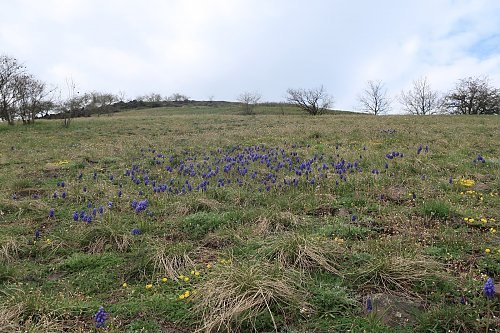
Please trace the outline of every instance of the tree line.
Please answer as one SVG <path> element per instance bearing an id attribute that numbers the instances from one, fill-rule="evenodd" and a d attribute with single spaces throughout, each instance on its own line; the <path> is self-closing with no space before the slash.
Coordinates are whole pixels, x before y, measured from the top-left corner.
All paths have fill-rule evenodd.
<path id="1" fill-rule="evenodd" d="M 381 81 L 368 81 L 365 88 L 358 96 L 358 109 L 365 112 L 376 115 L 387 113 L 395 102 L 399 103 L 403 111 L 408 114 L 417 115 L 448 114 L 477 115 L 500 114 L 500 89 L 493 87 L 488 77 L 482 77 L 470 77 L 459 79 L 452 90 L 443 94 L 436 90 L 432 89 L 427 78 L 423 77 L 413 81 L 412 85 L 408 90 L 404 90 L 398 95 L 392 98 L 388 94 L 385 84 Z M 333 97 L 326 92 L 322 85 L 318 88 L 310 89 L 287 89 L 287 102 L 295 105 L 312 115 L 324 113 L 333 105 Z"/>
<path id="2" fill-rule="evenodd" d="M 427 78 L 423 77 L 413 81 L 412 86 L 407 90 L 403 90 L 395 99 L 406 113 L 416 115 L 447 114 L 479 115 L 488 114 L 499 114 L 500 110 L 500 89 L 496 88 L 492 86 L 488 77 L 484 76 L 480 77 L 468 77 L 460 79 L 456 82 L 454 88 L 443 94 L 431 88 L 430 84 Z M 360 94 L 359 99 L 362 106 L 362 110 L 374 114 L 380 114 L 386 112 L 390 109 L 393 99 L 389 98 L 383 83 L 380 81 L 368 81 L 367 88 Z"/>
<path id="3" fill-rule="evenodd" d="M 64 119 L 64 125 L 68 127 L 72 118 L 119 111 L 116 107 L 124 104 L 124 93 L 116 94 L 93 91 L 81 94 L 72 80 L 66 80 L 66 92 L 51 87 L 28 72 L 25 66 L 16 59 L 5 55 L 0 55 L 0 119 L 12 125 L 18 118 L 25 124 L 32 124 L 38 117 L 48 117 L 51 113 L 54 117 Z M 409 114 L 420 115 L 439 114 L 437 113 L 479 115 L 500 113 L 500 89 L 493 87 L 488 77 L 469 77 L 458 80 L 454 88 L 444 94 L 432 89 L 427 78 L 423 77 L 414 81 L 409 89 L 392 98 L 388 94 L 385 84 L 381 81 L 368 81 L 366 87 L 358 96 L 359 110 L 377 115 L 387 113 L 395 102 L 399 103 L 403 111 Z M 287 89 L 286 101 L 312 115 L 322 114 L 333 106 L 335 99 L 321 86 L 313 89 Z M 135 98 L 132 105 L 164 106 L 166 102 L 183 104 L 190 101 L 188 96 L 178 93 L 163 97 L 157 92 Z M 236 99 L 242 104 L 244 114 L 251 114 L 262 97 L 258 92 L 244 92 Z"/>
<path id="4" fill-rule="evenodd" d="M 113 104 L 119 101 L 123 97 L 115 94 L 94 91 L 81 94 L 77 89 L 75 83 L 70 79 L 66 79 L 66 91 L 59 90 L 36 78 L 27 71 L 26 67 L 15 58 L 0 54 L 0 119 L 11 125 L 19 118 L 25 124 L 33 124 L 36 118 L 49 116 L 49 113 L 57 114 L 59 118 L 63 118 L 65 127 L 69 125 L 71 118 L 104 113 L 108 112 Z"/>

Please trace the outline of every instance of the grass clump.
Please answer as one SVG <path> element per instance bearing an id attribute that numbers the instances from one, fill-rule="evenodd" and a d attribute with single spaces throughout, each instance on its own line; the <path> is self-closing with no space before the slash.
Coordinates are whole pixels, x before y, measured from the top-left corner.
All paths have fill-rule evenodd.
<path id="1" fill-rule="evenodd" d="M 423 283 L 442 277 L 442 268 L 439 263 L 429 258 L 416 256 L 408 258 L 397 256 L 382 256 L 380 257 L 372 257 L 368 260 L 358 263 L 358 268 L 353 270 L 352 267 L 346 275 L 348 283 L 354 288 L 359 290 L 385 292 L 391 294 L 399 294 L 405 296 L 421 297 L 415 290 Z"/>
<path id="2" fill-rule="evenodd" d="M 444 220 L 449 218 L 452 216 L 453 212 L 451 205 L 446 202 L 439 200 L 431 200 L 425 201 L 422 205 L 421 210 L 424 215 L 433 218 L 442 219 Z"/>
<path id="3" fill-rule="evenodd" d="M 321 269 L 336 275 L 340 275 L 339 269 L 339 263 L 343 260 L 344 250 L 340 244 L 332 240 L 326 238 L 306 236 L 295 233 L 287 233 L 265 240 L 261 253 L 270 260 L 274 260 L 280 267 L 292 267 L 304 271 L 311 271 Z"/>
<path id="4" fill-rule="evenodd" d="M 194 310 L 202 317 L 202 324 L 199 331 L 210 332 L 219 332 L 223 331 L 232 332 L 245 327 L 246 331 L 260 331 L 264 329 L 277 331 L 286 325 L 284 318 L 296 315 L 303 308 L 308 308 L 307 295 L 301 285 L 300 276 L 293 270 L 283 270 L 279 266 L 261 262 L 247 262 L 230 266 L 219 266 L 199 287 L 199 291 L 195 296 L 195 305 Z"/>
<path id="5" fill-rule="evenodd" d="M 186 234 L 188 238 L 196 240 L 201 239 L 210 232 L 212 232 L 231 221 L 228 215 L 221 213 L 217 213 L 200 211 L 200 212 L 195 213 L 188 216 L 183 220 L 181 226 L 181 230 Z"/>
<path id="6" fill-rule="evenodd" d="M 158 274 L 172 278 L 179 276 L 183 272 L 192 268 L 195 264 L 194 258 L 195 254 L 195 249 L 192 243 L 186 242 L 171 243 L 159 238 L 158 240 L 154 240 L 149 243 L 149 250 L 151 254 L 148 256 L 153 266 L 153 275 Z"/>
<path id="7" fill-rule="evenodd" d="M 128 251 L 133 241 L 132 236 L 122 228 L 118 228 L 116 224 L 95 224 L 85 232 L 80 242 L 80 246 L 86 251 L 90 253 L 101 253 L 107 250 L 112 250 L 120 252 L 124 252 Z"/>

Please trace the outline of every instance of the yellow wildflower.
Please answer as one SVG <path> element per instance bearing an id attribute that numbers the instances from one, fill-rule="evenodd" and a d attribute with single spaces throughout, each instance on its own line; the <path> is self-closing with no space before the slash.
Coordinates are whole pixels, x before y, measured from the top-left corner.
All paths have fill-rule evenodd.
<path id="1" fill-rule="evenodd" d="M 469 187 L 473 186 L 475 183 L 475 181 L 471 179 L 461 179 L 460 178 L 459 183 L 464 186 Z"/>
<path id="2" fill-rule="evenodd" d="M 184 281 L 187 282 L 189 281 L 189 277 L 184 277 Z"/>
<path id="3" fill-rule="evenodd" d="M 153 287 L 153 285 L 151 284 L 146 284 L 145 288 L 148 289 L 152 289 Z"/>
<path id="4" fill-rule="evenodd" d="M 200 272 L 199 271 L 195 271 L 195 276 L 199 276 L 200 274 Z"/>
<path id="5" fill-rule="evenodd" d="M 206 266 L 207 269 L 211 269 L 212 268 L 212 264 L 208 263 Z"/>
<path id="6" fill-rule="evenodd" d="M 492 233 L 496 233 L 497 230 L 496 229 L 492 227 L 491 229 L 490 227 L 490 232 Z"/>
<path id="7" fill-rule="evenodd" d="M 122 285 L 123 288 L 127 288 L 127 286 L 128 286 L 126 282 L 125 281 Z"/>
<path id="8" fill-rule="evenodd" d="M 492 251 L 488 248 L 486 248 L 485 251 L 485 253 L 489 253 Z"/>
<path id="9" fill-rule="evenodd" d="M 182 294 L 180 295 L 179 296 L 180 301 L 181 300 L 185 298 L 185 296 L 186 295 Z"/>
<path id="10" fill-rule="evenodd" d="M 467 217 L 464 218 L 465 221 L 469 221 L 469 218 Z"/>
<path id="11" fill-rule="evenodd" d="M 164 283 L 165 283 L 169 280 L 165 277 L 163 277 L 161 281 Z"/>
<path id="12" fill-rule="evenodd" d="M 482 217 L 480 221 L 484 224 L 485 223 L 487 223 L 487 219 L 483 218 Z"/>

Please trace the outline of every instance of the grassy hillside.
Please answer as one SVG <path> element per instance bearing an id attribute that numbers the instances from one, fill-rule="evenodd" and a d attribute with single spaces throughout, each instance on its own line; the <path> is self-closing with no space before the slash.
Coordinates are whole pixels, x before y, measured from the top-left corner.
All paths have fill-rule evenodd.
<path id="1" fill-rule="evenodd" d="M 346 332 L 474 332 L 499 329 L 499 297 L 484 295 L 484 285 L 489 277 L 500 282 L 500 244 L 497 230 L 500 225 L 500 117 L 440 116 L 423 117 L 340 114 L 312 117 L 298 112 L 271 107 L 257 109 L 256 115 L 244 116 L 234 106 L 216 109 L 205 107 L 138 110 L 106 116 L 74 119 L 67 129 L 58 120 L 40 121 L 33 126 L 0 127 L 0 332 L 191 332 L 197 329 L 208 332 Z M 104 327 L 96 328 L 95 315 L 101 305 L 107 314 Z"/>

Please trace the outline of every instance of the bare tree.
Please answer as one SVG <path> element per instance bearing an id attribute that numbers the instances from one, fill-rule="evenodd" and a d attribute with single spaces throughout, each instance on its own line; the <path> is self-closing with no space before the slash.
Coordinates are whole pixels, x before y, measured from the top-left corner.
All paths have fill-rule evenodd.
<path id="1" fill-rule="evenodd" d="M 320 88 L 308 89 L 309 90 L 301 89 L 287 89 L 287 101 L 297 106 L 301 109 L 307 112 L 312 115 L 318 115 L 323 113 L 329 108 L 333 105 L 333 97 L 326 93 L 323 86 L 318 87 Z"/>
<path id="2" fill-rule="evenodd" d="M 25 68 L 14 58 L 2 54 L 0 57 L 0 119 L 8 122 L 8 124 L 13 125 L 15 117 L 15 103 L 17 102 L 19 85 L 21 81 L 20 78 L 25 72 Z"/>
<path id="3" fill-rule="evenodd" d="M 447 94 L 445 98 L 444 106 L 449 113 L 458 114 L 500 114 L 500 90 L 491 86 L 490 85 L 488 77 L 467 77 L 459 80 L 454 89 Z"/>
<path id="4" fill-rule="evenodd" d="M 373 81 L 371 80 L 367 82 L 367 86 L 358 98 L 362 110 L 366 112 L 371 113 L 375 115 L 386 113 L 390 108 L 391 101 L 389 97 L 387 97 L 387 91 L 381 81 Z"/>
<path id="5" fill-rule="evenodd" d="M 84 95 L 80 95 L 78 91 L 75 83 L 72 78 L 67 78 L 66 81 L 67 96 L 65 100 L 61 101 L 59 104 L 60 111 L 63 116 L 63 127 L 69 127 L 71 122 L 72 118 L 79 115 L 83 110 L 88 101 L 88 96 Z"/>
<path id="6" fill-rule="evenodd" d="M 255 107 L 261 99 L 261 95 L 259 93 L 255 92 L 243 92 L 238 96 L 237 100 L 242 104 L 243 112 L 245 114 L 253 114 L 254 112 Z"/>
<path id="7" fill-rule="evenodd" d="M 112 104 L 118 101 L 119 97 L 111 93 L 107 93 L 95 91 L 85 94 L 85 99 L 86 105 L 82 105 L 85 109 L 85 115 L 89 116 L 92 114 L 97 114 L 98 116 L 103 113 L 108 113 L 110 110 Z"/>
<path id="8" fill-rule="evenodd" d="M 49 108 L 53 107 L 52 100 L 49 95 L 54 91 L 47 88 L 47 85 L 43 82 L 34 78 L 32 75 L 24 74 L 19 76 L 18 75 L 16 94 L 16 115 L 21 118 L 24 124 L 33 124 L 37 117 Z"/>
<path id="9" fill-rule="evenodd" d="M 407 91 L 402 91 L 399 97 L 399 100 L 406 112 L 416 115 L 427 115 L 436 113 L 440 109 L 442 102 L 437 91 L 432 90 L 428 82 L 426 76 L 413 81 L 413 88 Z"/>
<path id="10" fill-rule="evenodd" d="M 189 97 L 186 95 L 179 93 L 174 93 L 167 98 L 168 101 L 179 102 L 184 102 L 189 100 Z"/>

